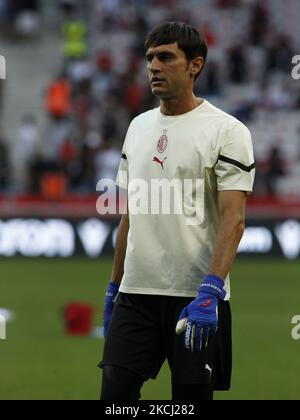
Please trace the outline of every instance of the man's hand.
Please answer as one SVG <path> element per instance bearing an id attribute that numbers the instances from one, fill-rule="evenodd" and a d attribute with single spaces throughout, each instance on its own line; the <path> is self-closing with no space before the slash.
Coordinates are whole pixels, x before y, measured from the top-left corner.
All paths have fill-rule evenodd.
<path id="1" fill-rule="evenodd" d="M 185 347 L 193 352 L 197 352 L 207 347 L 208 345 L 209 336 L 213 335 L 217 332 L 218 326 L 218 300 L 224 300 L 226 293 L 224 289 L 224 282 L 218 276 L 207 275 L 200 287 L 199 293 L 195 300 L 190 303 L 181 313 L 176 328 L 176 333 L 179 334 L 185 331 Z"/>
<path id="2" fill-rule="evenodd" d="M 108 328 L 112 315 L 112 314 L 116 300 L 119 290 L 119 285 L 114 283 L 110 282 L 106 293 L 104 304 L 104 337 L 106 338 Z"/>

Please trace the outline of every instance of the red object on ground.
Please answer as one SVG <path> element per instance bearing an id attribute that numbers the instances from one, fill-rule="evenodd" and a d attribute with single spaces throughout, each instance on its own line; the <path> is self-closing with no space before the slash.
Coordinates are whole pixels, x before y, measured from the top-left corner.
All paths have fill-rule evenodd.
<path id="1" fill-rule="evenodd" d="M 86 336 L 90 334 L 92 328 L 92 324 L 94 312 L 94 309 L 90 305 L 86 304 L 74 303 L 70 303 L 65 307 L 64 312 L 65 330 L 68 335 L 73 336 Z"/>

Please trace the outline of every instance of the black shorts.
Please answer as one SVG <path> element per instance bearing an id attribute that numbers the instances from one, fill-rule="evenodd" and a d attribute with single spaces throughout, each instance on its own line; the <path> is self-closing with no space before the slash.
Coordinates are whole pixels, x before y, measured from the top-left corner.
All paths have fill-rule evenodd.
<path id="1" fill-rule="evenodd" d="M 172 383 L 180 385 L 187 384 L 198 384 L 213 386 L 214 390 L 229 390 L 231 381 L 232 359 L 231 314 L 229 302 L 219 301 L 219 328 L 217 334 L 210 339 L 208 348 L 198 353 L 194 353 L 184 348 L 184 334 L 177 335 L 175 329 L 180 313 L 193 299 L 180 297 L 125 294 L 120 293 L 115 307 L 105 343 L 103 359 L 99 366 L 111 365 L 125 368 L 141 376 L 145 381 L 151 378 L 155 379 L 166 359 L 168 360 L 172 376 Z"/>

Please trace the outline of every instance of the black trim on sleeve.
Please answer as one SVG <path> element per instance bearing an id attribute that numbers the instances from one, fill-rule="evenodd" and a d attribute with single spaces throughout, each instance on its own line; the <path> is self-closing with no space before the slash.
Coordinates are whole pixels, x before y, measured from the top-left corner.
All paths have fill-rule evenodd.
<path id="1" fill-rule="evenodd" d="M 128 160 L 127 159 L 127 158 L 126 154 L 122 154 L 122 159 Z"/>
<path id="2" fill-rule="evenodd" d="M 232 159 L 225 156 L 220 155 L 219 157 L 219 161 L 220 160 L 227 163 L 231 164 L 245 171 L 250 173 L 256 167 L 256 163 L 251 164 L 253 165 L 247 166 L 237 161 Z"/>

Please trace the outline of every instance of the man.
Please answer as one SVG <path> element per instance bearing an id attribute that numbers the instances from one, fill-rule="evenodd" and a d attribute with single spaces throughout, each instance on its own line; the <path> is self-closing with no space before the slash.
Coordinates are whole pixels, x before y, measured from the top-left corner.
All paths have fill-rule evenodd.
<path id="1" fill-rule="evenodd" d="M 207 47 L 204 38 L 192 27 L 183 23 L 173 22 L 160 25 L 151 32 L 146 41 L 146 52 L 149 80 L 153 94 L 160 98 L 160 108 L 141 115 L 132 122 L 125 141 L 117 182 L 119 186 L 128 190 L 128 212 L 122 218 L 118 232 L 112 277 L 105 300 L 104 321 L 106 340 L 102 365 L 103 371 L 102 400 L 138 400 L 143 382 L 156 377 L 164 361 L 168 360 L 172 376 L 172 400 L 212 400 L 214 390 L 226 390 L 230 388 L 231 370 L 231 327 L 229 274 L 244 228 L 246 197 L 252 191 L 254 178 L 254 160 L 250 133 L 244 125 L 204 100 L 196 98 L 193 92 L 194 82 L 203 69 L 207 55 Z M 174 205 L 183 204 L 185 211 L 165 212 L 170 195 L 151 191 L 152 212 L 136 211 L 136 180 L 144 180 L 149 187 L 156 180 L 174 182 Z M 195 182 L 188 192 L 180 187 L 190 181 Z M 163 209 L 158 210 L 161 197 Z M 146 193 L 140 198 L 145 204 Z M 197 214 L 191 216 L 193 208 Z"/>

